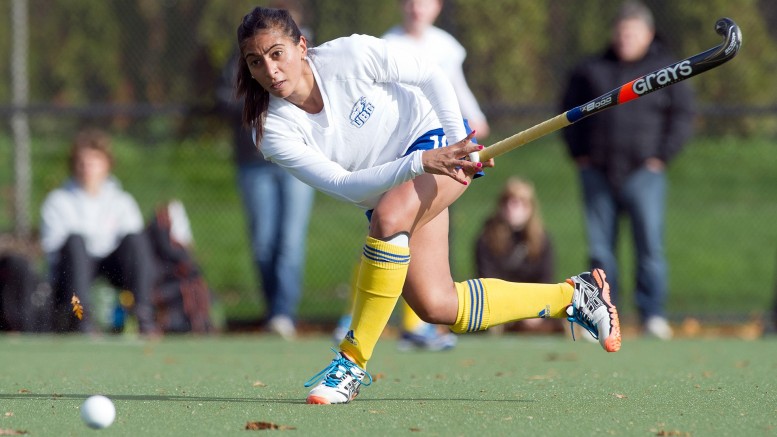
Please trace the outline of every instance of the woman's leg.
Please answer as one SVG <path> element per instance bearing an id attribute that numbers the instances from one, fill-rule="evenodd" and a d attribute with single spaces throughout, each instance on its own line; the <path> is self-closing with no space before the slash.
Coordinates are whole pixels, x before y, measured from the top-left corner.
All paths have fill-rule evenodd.
<path id="1" fill-rule="evenodd" d="M 387 323 L 402 291 L 410 259 L 410 249 L 407 237 L 412 241 L 415 230 L 429 222 L 446 209 L 448 205 L 461 195 L 466 187 L 445 176 L 423 175 L 386 193 L 373 212 L 370 224 L 370 232 L 363 250 L 357 282 L 351 328 L 339 347 L 360 366 L 365 367 L 379 338 Z"/>
<path id="2" fill-rule="evenodd" d="M 517 320 L 540 317 L 551 318 L 566 318 L 566 308 L 572 301 L 573 288 L 569 283 L 553 284 L 514 283 L 496 279 L 483 278 L 454 283 L 448 260 L 448 215 L 446 210 L 414 233 L 410 246 L 413 255 L 404 288 L 403 296 L 422 319 L 430 323 L 450 325 L 455 332 L 467 332 L 484 330 L 489 327 Z"/>
<path id="3" fill-rule="evenodd" d="M 383 196 L 372 214 L 370 230 L 363 249 L 355 291 L 353 314 L 350 329 L 339 346 L 341 350 L 329 366 L 308 381 L 306 387 L 318 383 L 309 393 L 306 403 L 315 404 L 347 403 L 357 395 L 361 384 L 368 384 L 369 376 L 364 370 L 378 340 L 386 325 L 401 294 L 410 262 L 410 250 L 408 238 L 414 231 L 432 220 L 443 211 L 464 191 L 465 187 L 448 178 L 426 174 L 392 189 Z"/>
<path id="4" fill-rule="evenodd" d="M 560 318 L 570 316 L 598 336 L 602 347 L 609 352 L 616 352 L 620 347 L 620 330 L 616 308 L 611 302 L 604 272 L 596 270 L 591 273 L 587 272 L 559 284 L 516 283 L 488 278 L 471 279 L 464 282 L 454 282 L 451 276 L 448 260 L 448 242 L 447 214 L 443 213 L 414 233 L 410 244 L 413 257 L 409 267 L 403 293 L 404 298 L 426 322 L 450 325 L 454 332 L 460 333 L 484 330 L 489 327 L 513 321 L 534 318 Z M 566 313 L 571 304 L 574 309 L 571 314 Z"/>

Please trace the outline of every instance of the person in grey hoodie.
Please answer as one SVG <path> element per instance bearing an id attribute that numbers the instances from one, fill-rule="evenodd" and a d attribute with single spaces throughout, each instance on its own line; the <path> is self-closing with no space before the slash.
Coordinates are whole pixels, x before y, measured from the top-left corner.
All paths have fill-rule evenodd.
<path id="1" fill-rule="evenodd" d="M 86 129 L 76 135 L 70 152 L 69 167 L 71 177 L 61 186 L 48 194 L 41 208 L 41 244 L 48 261 L 51 285 L 54 292 L 54 330 L 58 332 L 74 331 L 95 332 L 93 309 L 90 305 L 90 288 L 95 278 L 102 276 L 118 289 L 130 291 L 134 298 L 134 309 L 141 334 L 152 334 L 156 332 L 151 295 L 154 277 L 153 257 L 148 239 L 145 233 L 143 216 L 133 196 L 123 190 L 118 180 L 112 175 L 113 159 L 109 134 L 97 129 Z M 72 312 L 71 299 L 74 294 L 78 296 L 84 309 L 83 319 L 79 320 Z"/>

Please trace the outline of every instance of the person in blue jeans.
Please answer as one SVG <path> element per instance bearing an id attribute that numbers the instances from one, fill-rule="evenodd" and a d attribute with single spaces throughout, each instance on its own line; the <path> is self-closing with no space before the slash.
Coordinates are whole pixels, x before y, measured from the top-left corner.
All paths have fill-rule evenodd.
<path id="1" fill-rule="evenodd" d="M 666 318 L 665 307 L 668 291 L 668 268 L 664 252 L 664 223 L 667 186 L 666 167 L 692 135 L 694 108 L 693 93 L 686 81 L 659 91 L 611 111 L 607 111 L 574 124 L 562 131 L 571 156 L 578 167 L 583 193 L 589 260 L 592 268 L 602 268 L 606 271 L 612 297 L 617 305 L 617 294 L 620 284 L 616 252 L 620 215 L 629 216 L 636 255 L 636 278 L 635 297 L 643 333 L 663 339 L 671 338 L 672 330 Z M 655 36 L 652 12 L 641 3 L 630 1 L 622 5 L 612 25 L 611 43 L 604 53 L 582 62 L 572 73 L 562 101 L 565 109 L 583 104 L 611 90 L 616 86 L 668 65 L 675 61 Z"/>
<path id="2" fill-rule="evenodd" d="M 293 339 L 296 335 L 296 316 L 301 297 L 305 266 L 305 256 L 308 225 L 314 198 L 314 190 L 275 164 L 265 160 L 254 143 L 252 132 L 242 126 L 241 120 L 243 105 L 242 99 L 236 100 L 233 85 L 237 69 L 238 54 L 234 53 L 224 70 L 222 80 L 217 94 L 222 112 L 229 117 L 233 127 L 237 180 L 246 215 L 252 257 L 260 277 L 261 286 L 266 305 L 266 328 L 286 339 Z"/>

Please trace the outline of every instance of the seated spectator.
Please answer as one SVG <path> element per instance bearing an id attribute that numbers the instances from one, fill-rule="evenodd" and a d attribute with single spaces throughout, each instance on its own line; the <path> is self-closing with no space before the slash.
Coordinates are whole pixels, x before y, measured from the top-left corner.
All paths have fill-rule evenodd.
<path id="1" fill-rule="evenodd" d="M 554 256 L 552 243 L 545 229 L 541 218 L 539 205 L 533 185 L 528 181 L 514 177 L 506 182 L 494 212 L 486 221 L 476 242 L 476 264 L 478 277 L 488 277 L 501 279 L 512 282 L 537 283 L 554 283 Z M 508 330 L 543 332 L 563 332 L 562 319 L 537 318 L 520 321 L 504 327 Z"/>
<path id="2" fill-rule="evenodd" d="M 50 279 L 54 295 L 54 330 L 58 332 L 74 331 L 95 332 L 94 314 L 90 304 L 91 283 L 99 276 L 103 277 L 120 290 L 128 290 L 134 297 L 134 310 L 141 334 L 152 334 L 156 332 L 151 296 L 154 275 L 153 257 L 140 210 L 134 198 L 122 189 L 118 180 L 112 175 L 113 159 L 109 136 L 101 130 L 87 129 L 77 134 L 72 145 L 69 161 L 70 179 L 47 195 L 41 210 L 41 243 L 49 264 Z M 79 320 L 72 312 L 71 297 L 76 294 L 84 308 L 83 318 Z"/>

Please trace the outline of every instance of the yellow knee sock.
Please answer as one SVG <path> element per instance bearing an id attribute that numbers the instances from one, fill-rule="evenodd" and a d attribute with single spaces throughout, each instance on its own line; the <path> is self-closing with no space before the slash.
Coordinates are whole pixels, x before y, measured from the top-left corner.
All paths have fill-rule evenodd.
<path id="1" fill-rule="evenodd" d="M 416 330 L 423 322 L 421 319 L 407 303 L 407 302 L 403 300 L 402 307 L 402 327 L 404 331 L 412 332 Z"/>
<path id="2" fill-rule="evenodd" d="M 362 368 L 366 368 L 366 363 L 370 358 L 376 344 L 386 325 L 401 294 L 408 269 L 410 259 L 409 248 L 368 237 L 361 260 L 354 303 L 353 317 L 349 332 L 340 345 L 341 350 Z"/>
<path id="3" fill-rule="evenodd" d="M 456 323 L 450 328 L 455 332 L 462 333 L 484 330 L 488 327 L 523 319 L 540 317 L 545 318 L 561 318 L 566 316 L 566 307 L 572 302 L 573 287 L 567 283 L 553 284 L 542 284 L 514 283 L 496 279 L 474 279 L 461 283 L 456 283 L 459 305 Z"/>

